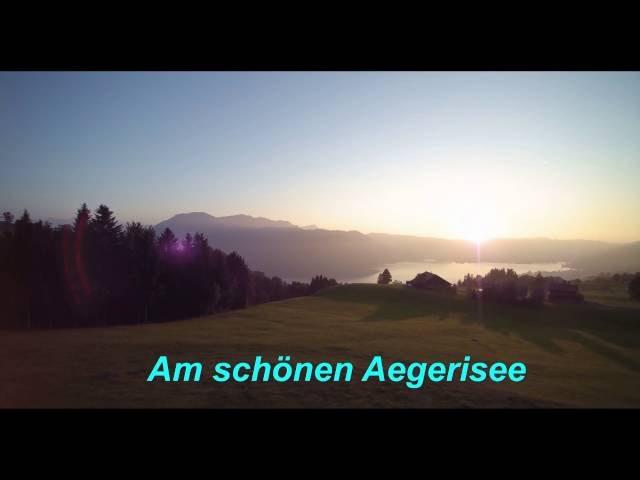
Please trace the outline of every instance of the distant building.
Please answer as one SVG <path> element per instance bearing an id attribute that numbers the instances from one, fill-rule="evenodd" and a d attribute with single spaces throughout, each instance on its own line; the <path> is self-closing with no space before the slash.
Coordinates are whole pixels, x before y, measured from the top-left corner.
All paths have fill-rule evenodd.
<path id="1" fill-rule="evenodd" d="M 570 303 L 579 303 L 584 301 L 583 295 L 579 293 L 577 285 L 564 281 L 556 281 L 549 284 L 548 289 L 548 301 L 554 303 L 559 303 L 563 302 Z"/>
<path id="2" fill-rule="evenodd" d="M 446 291 L 448 292 L 453 291 L 453 285 L 436 274 L 429 272 L 424 272 L 419 274 L 412 280 L 406 282 L 407 285 L 416 288 L 435 291 Z"/>

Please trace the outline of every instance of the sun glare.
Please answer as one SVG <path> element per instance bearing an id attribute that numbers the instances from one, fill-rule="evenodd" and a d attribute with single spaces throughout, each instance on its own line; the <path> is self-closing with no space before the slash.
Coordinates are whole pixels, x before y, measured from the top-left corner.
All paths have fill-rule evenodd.
<path id="1" fill-rule="evenodd" d="M 484 242 L 489 239 L 489 235 L 485 233 L 479 232 L 474 232 L 469 235 L 468 235 L 467 239 L 478 244 L 480 244 Z"/>
<path id="2" fill-rule="evenodd" d="M 459 228 L 460 236 L 466 240 L 473 242 L 479 245 L 493 238 L 496 238 L 500 233 L 500 229 L 495 217 L 479 215 L 473 218 L 467 218 Z"/>
<path id="3" fill-rule="evenodd" d="M 487 240 L 491 238 L 491 235 L 483 231 L 478 229 L 479 230 L 473 229 L 475 230 L 470 230 L 462 236 L 466 240 L 477 244 L 481 244 Z"/>

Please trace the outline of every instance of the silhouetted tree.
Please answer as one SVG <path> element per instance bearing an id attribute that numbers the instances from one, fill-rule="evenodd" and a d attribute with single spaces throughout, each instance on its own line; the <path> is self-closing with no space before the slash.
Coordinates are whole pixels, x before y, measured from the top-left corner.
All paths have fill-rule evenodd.
<path id="1" fill-rule="evenodd" d="M 337 285 L 337 281 L 332 278 L 330 279 L 322 275 L 318 275 L 313 277 L 309 286 L 309 294 L 313 294 L 325 288 Z"/>
<path id="2" fill-rule="evenodd" d="M 158 278 L 158 255 L 155 248 L 155 230 L 151 227 L 145 227 L 136 222 L 126 224 L 124 238 L 126 248 L 129 286 L 127 290 L 131 304 L 136 306 L 134 314 L 141 322 L 149 322 L 149 309 L 156 290 Z"/>
<path id="3" fill-rule="evenodd" d="M 545 298 L 545 282 L 544 278 L 540 272 L 538 272 L 534 279 L 529 291 L 529 298 L 532 304 L 536 305 L 540 305 L 544 304 Z"/>
<path id="4" fill-rule="evenodd" d="M 19 300 L 23 307 L 22 313 L 24 320 L 24 324 L 26 328 L 31 328 L 32 324 L 32 298 L 34 278 L 34 271 L 36 267 L 32 253 L 33 249 L 33 226 L 28 211 L 25 209 L 22 216 L 15 223 L 15 228 L 13 236 L 14 244 L 14 248 L 12 253 L 9 267 L 11 272 L 16 280 L 16 290 Z"/>
<path id="5" fill-rule="evenodd" d="M 476 288 L 478 287 L 481 280 L 481 276 L 473 275 L 471 273 L 467 273 L 464 277 L 462 281 L 458 281 L 458 286 L 460 286 L 470 288 Z"/>
<path id="6" fill-rule="evenodd" d="M 519 296 L 523 296 L 527 293 L 518 287 L 518 277 L 516 273 L 513 269 L 501 269 L 493 268 L 484 277 L 481 282 L 482 288 L 482 295 L 483 299 L 500 301 L 509 303 L 516 301 Z"/>
<path id="7" fill-rule="evenodd" d="M 69 300 L 69 322 L 76 326 L 90 324 L 89 316 L 92 303 L 92 287 L 90 279 L 89 262 L 89 227 L 91 220 L 91 212 L 84 202 L 76 213 L 71 229 L 67 228 L 59 229 L 62 257 L 62 268 L 64 280 L 63 284 L 65 287 L 64 294 Z"/>
<path id="8" fill-rule="evenodd" d="M 165 228 L 165 229 L 160 236 L 158 244 L 160 250 L 162 254 L 167 255 L 175 250 L 177 244 L 177 240 L 174 234 L 169 228 Z"/>
<path id="9" fill-rule="evenodd" d="M 89 223 L 88 232 L 88 252 L 89 276 L 91 287 L 92 303 L 97 315 L 103 319 L 100 323 L 108 324 L 114 318 L 124 313 L 120 307 L 120 298 L 126 294 L 126 256 L 122 239 L 122 226 L 118 223 L 114 214 L 106 205 L 101 204 L 95 212 Z"/>
<path id="10" fill-rule="evenodd" d="M 228 275 L 228 292 L 229 296 L 228 300 L 230 308 L 243 308 L 248 305 L 252 286 L 250 280 L 249 270 L 243 258 L 235 252 L 231 252 L 226 259 L 226 268 Z"/>
<path id="11" fill-rule="evenodd" d="M 91 217 L 91 213 L 88 208 L 86 203 L 83 203 L 77 211 L 73 224 L 74 231 L 79 232 L 77 231 L 84 230 L 88 225 Z"/>
<path id="12" fill-rule="evenodd" d="M 377 282 L 379 284 L 386 285 L 392 282 L 392 277 L 388 269 L 385 268 L 383 272 L 379 274 Z"/>

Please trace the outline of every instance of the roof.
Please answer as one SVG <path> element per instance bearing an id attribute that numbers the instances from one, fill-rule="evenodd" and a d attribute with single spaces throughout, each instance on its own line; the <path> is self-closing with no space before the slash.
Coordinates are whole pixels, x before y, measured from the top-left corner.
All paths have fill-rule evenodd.
<path id="1" fill-rule="evenodd" d="M 451 287 L 451 283 L 445 280 L 441 277 L 431 272 L 424 272 L 419 274 L 412 280 L 406 283 L 409 285 L 419 288 L 447 288 Z"/>

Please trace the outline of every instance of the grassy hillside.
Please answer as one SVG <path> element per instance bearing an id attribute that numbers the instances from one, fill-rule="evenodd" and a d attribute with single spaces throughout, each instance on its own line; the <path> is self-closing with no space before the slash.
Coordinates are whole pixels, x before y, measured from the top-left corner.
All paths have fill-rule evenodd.
<path id="1" fill-rule="evenodd" d="M 319 295 L 266 304 L 241 311 L 180 322 L 130 327 L 30 332 L 0 332 L 0 406 L 91 407 L 405 407 L 640 406 L 640 310 L 622 306 L 600 305 L 548 306 L 540 310 L 493 305 L 478 306 L 460 297 L 450 298 L 394 286 L 354 285 L 331 288 Z M 158 355 L 165 354 L 174 361 L 238 361 L 260 355 L 274 362 L 279 354 L 291 355 L 292 360 L 351 361 L 356 365 L 356 379 L 374 354 L 382 354 L 386 361 L 459 361 L 467 353 L 475 360 L 525 361 L 528 367 L 527 381 L 517 384 L 426 383 L 422 389 L 410 390 L 401 384 L 359 383 L 271 383 L 217 384 L 204 379 L 199 383 L 146 383 L 146 378 Z"/>

